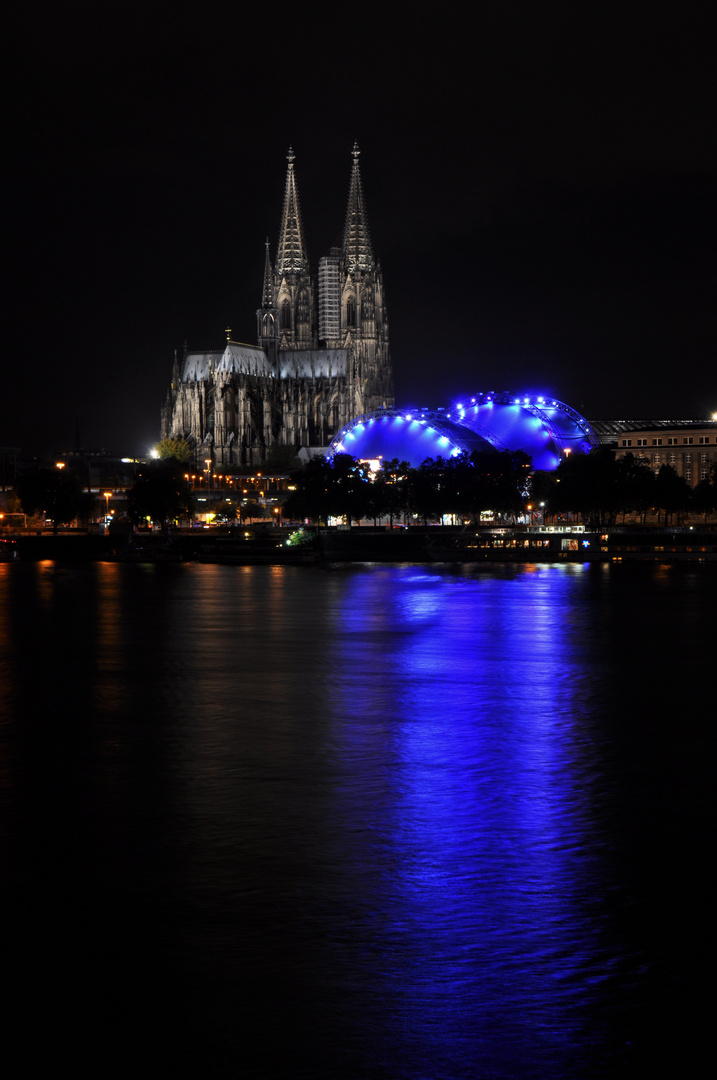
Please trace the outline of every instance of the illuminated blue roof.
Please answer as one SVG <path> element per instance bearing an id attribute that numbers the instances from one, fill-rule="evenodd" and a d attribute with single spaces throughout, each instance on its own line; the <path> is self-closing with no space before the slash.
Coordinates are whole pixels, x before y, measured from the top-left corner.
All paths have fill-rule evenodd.
<path id="1" fill-rule="evenodd" d="M 408 461 L 412 466 L 418 466 L 428 458 L 449 458 L 479 450 L 491 450 L 492 446 L 481 434 L 447 419 L 442 413 L 425 410 L 397 409 L 384 409 L 354 419 L 338 433 L 327 450 L 327 458 L 337 453 L 347 453 L 362 460 L 375 459 Z"/>
<path id="2" fill-rule="evenodd" d="M 384 409 L 354 419 L 337 434 L 327 451 L 327 457 L 344 452 L 361 459 L 405 460 L 416 467 L 428 458 L 447 458 L 479 450 L 524 450 L 532 458 L 534 469 L 554 470 L 566 452 L 578 451 L 587 452 L 599 442 L 588 422 L 573 409 L 551 397 L 500 392 L 475 395 L 450 408 L 436 410 L 418 409 Z"/>

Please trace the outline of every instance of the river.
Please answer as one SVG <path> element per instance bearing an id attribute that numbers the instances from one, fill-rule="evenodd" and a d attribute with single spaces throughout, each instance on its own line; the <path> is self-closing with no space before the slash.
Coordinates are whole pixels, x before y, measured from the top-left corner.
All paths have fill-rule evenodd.
<path id="1" fill-rule="evenodd" d="M 3 784 L 2 849 L 7 981 L 13 996 L 12 1024 L 26 1067 L 70 1067 L 74 1076 L 167 1075 L 415 1080 L 647 1076 L 663 1066 L 687 1076 L 708 1040 L 711 1012 L 705 982 L 712 939 L 711 878 L 715 817 L 713 793 L 717 574 L 712 566 L 609 565 L 357 566 L 340 568 L 37 562 L 0 565 L 0 757 Z"/>

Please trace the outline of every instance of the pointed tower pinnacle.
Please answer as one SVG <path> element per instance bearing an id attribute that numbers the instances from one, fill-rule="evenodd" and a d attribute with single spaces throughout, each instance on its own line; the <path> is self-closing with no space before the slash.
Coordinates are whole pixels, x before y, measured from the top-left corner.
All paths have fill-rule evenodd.
<path id="1" fill-rule="evenodd" d="M 360 270 L 369 271 L 373 266 L 373 254 L 365 208 L 363 192 L 359 168 L 359 149 L 356 141 L 352 150 L 353 161 L 343 246 L 348 271 Z"/>
<path id="2" fill-rule="evenodd" d="M 276 271 L 280 278 L 291 273 L 299 275 L 308 273 L 308 261 L 304 244 L 303 229 L 293 163 L 295 156 L 290 146 L 287 156 L 288 166 L 279 242 L 276 260 Z"/>
<path id="3" fill-rule="evenodd" d="M 262 295 L 262 309 L 270 309 L 273 305 L 272 274 L 269 250 L 269 241 L 267 237 L 265 244 L 265 260 L 264 277 Z"/>

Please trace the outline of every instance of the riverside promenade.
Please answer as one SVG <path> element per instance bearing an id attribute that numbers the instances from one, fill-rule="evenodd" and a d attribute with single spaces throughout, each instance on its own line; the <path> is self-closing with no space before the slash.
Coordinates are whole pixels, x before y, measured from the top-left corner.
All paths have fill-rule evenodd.
<path id="1" fill-rule="evenodd" d="M 717 562 L 717 530 L 716 526 L 668 528 L 617 526 L 597 531 L 581 526 L 532 526 L 502 527 L 453 526 L 372 527 L 365 526 L 293 529 L 257 526 L 252 528 L 177 529 L 166 532 L 127 532 L 102 534 L 72 528 L 55 534 L 48 532 L 3 534 L 3 561 L 103 561 L 162 562 L 198 561 L 248 565 L 257 563 L 309 565 L 349 562 L 464 563 L 499 562 L 612 562 L 616 561 Z"/>

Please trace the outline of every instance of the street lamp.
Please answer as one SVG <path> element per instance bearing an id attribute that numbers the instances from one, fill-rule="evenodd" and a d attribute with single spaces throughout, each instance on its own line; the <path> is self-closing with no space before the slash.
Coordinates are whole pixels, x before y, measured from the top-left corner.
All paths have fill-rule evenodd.
<path id="1" fill-rule="evenodd" d="M 102 494 L 106 501 L 105 525 L 107 525 L 107 521 L 109 516 L 109 500 L 112 496 L 112 492 L 103 492 Z"/>
<path id="2" fill-rule="evenodd" d="M 212 458 L 204 460 L 207 467 L 208 479 L 208 511 L 206 519 L 206 523 L 209 524 L 211 515 L 212 487 Z"/>

